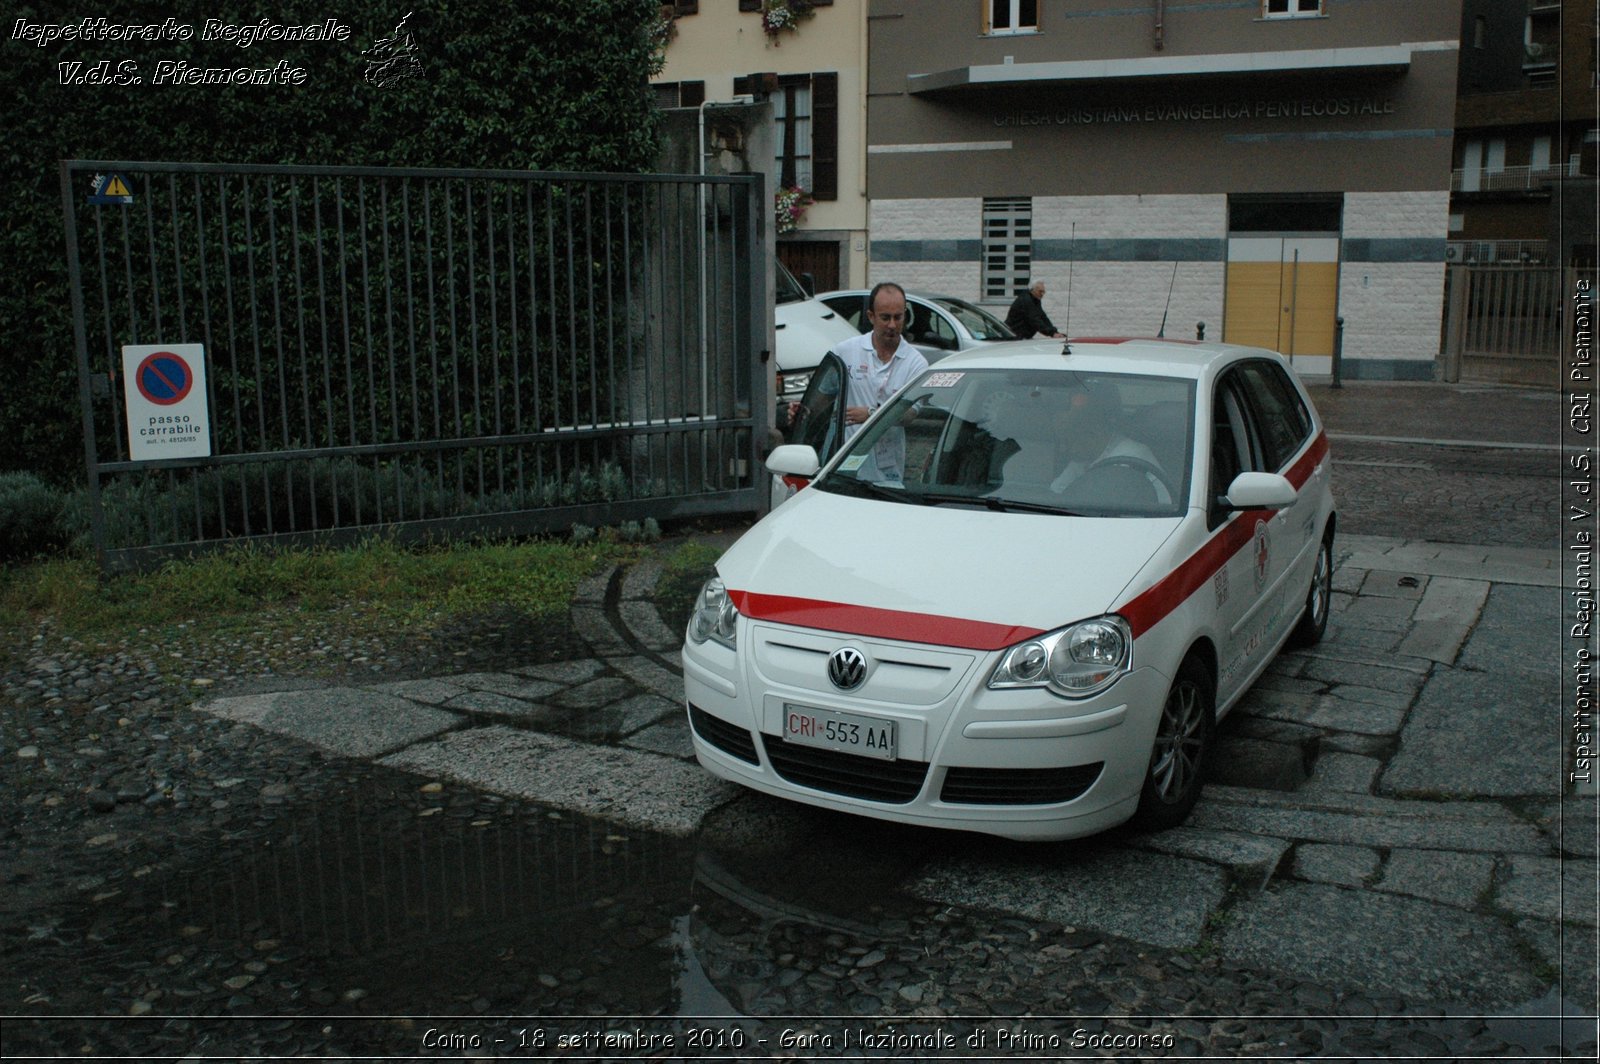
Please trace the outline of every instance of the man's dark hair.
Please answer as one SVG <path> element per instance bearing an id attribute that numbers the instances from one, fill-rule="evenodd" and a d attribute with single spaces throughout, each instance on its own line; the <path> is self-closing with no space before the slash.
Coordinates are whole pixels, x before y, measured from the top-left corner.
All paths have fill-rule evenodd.
<path id="1" fill-rule="evenodd" d="M 896 291 L 905 299 L 905 290 L 898 284 L 886 281 L 880 283 L 873 287 L 867 299 L 866 308 L 869 314 L 875 312 L 875 306 L 876 298 L 880 291 L 890 289 Z"/>

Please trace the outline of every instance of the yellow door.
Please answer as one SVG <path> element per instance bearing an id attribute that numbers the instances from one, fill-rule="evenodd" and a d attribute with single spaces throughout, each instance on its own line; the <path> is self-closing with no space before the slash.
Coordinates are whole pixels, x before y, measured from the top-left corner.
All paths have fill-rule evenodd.
<path id="1" fill-rule="evenodd" d="M 1269 348 L 1295 358 L 1332 359 L 1338 287 L 1338 239 L 1333 237 L 1295 237 L 1261 236 L 1230 238 L 1226 280 L 1223 339 L 1228 342 Z"/>

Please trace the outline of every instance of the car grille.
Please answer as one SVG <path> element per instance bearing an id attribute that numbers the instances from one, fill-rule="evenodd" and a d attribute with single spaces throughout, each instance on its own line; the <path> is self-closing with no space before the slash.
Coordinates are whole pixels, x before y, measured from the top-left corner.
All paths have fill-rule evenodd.
<path id="1" fill-rule="evenodd" d="M 778 774 L 788 781 L 817 790 L 892 804 L 910 803 L 920 791 L 928 768 L 928 763 L 905 760 L 887 761 L 789 743 L 776 736 L 762 734 L 769 760 Z"/>
<path id="2" fill-rule="evenodd" d="M 1099 778 L 1104 762 L 1085 765 L 1042 769 L 1011 769 L 952 767 L 947 770 L 941 794 L 941 801 L 954 804 L 994 805 L 1026 805 L 1063 803 L 1081 796 Z"/>
<path id="3" fill-rule="evenodd" d="M 760 764 L 751 733 L 747 730 L 708 713 L 696 706 L 689 704 L 689 716 L 693 730 L 704 740 L 719 750 L 752 764 Z"/>

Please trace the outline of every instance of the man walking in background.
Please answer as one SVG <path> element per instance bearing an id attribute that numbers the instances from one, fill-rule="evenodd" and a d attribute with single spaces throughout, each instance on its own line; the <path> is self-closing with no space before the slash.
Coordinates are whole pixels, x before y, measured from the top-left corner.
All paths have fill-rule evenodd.
<path id="1" fill-rule="evenodd" d="M 1057 330 L 1042 307 L 1042 298 L 1047 289 L 1044 281 L 1034 280 L 1028 289 L 1017 296 L 1009 309 L 1005 323 L 1020 339 L 1027 339 L 1039 335 L 1054 339 L 1064 339 L 1063 335 Z"/>

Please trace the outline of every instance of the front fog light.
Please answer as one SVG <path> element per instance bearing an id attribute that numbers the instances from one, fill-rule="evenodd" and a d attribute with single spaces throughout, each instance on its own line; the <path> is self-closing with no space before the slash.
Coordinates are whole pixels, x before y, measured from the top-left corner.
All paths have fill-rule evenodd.
<path id="1" fill-rule="evenodd" d="M 690 619 L 689 634 L 693 642 L 702 643 L 709 639 L 730 648 L 735 648 L 738 614 L 720 578 L 712 577 L 703 587 L 696 600 L 696 607 Z"/>

